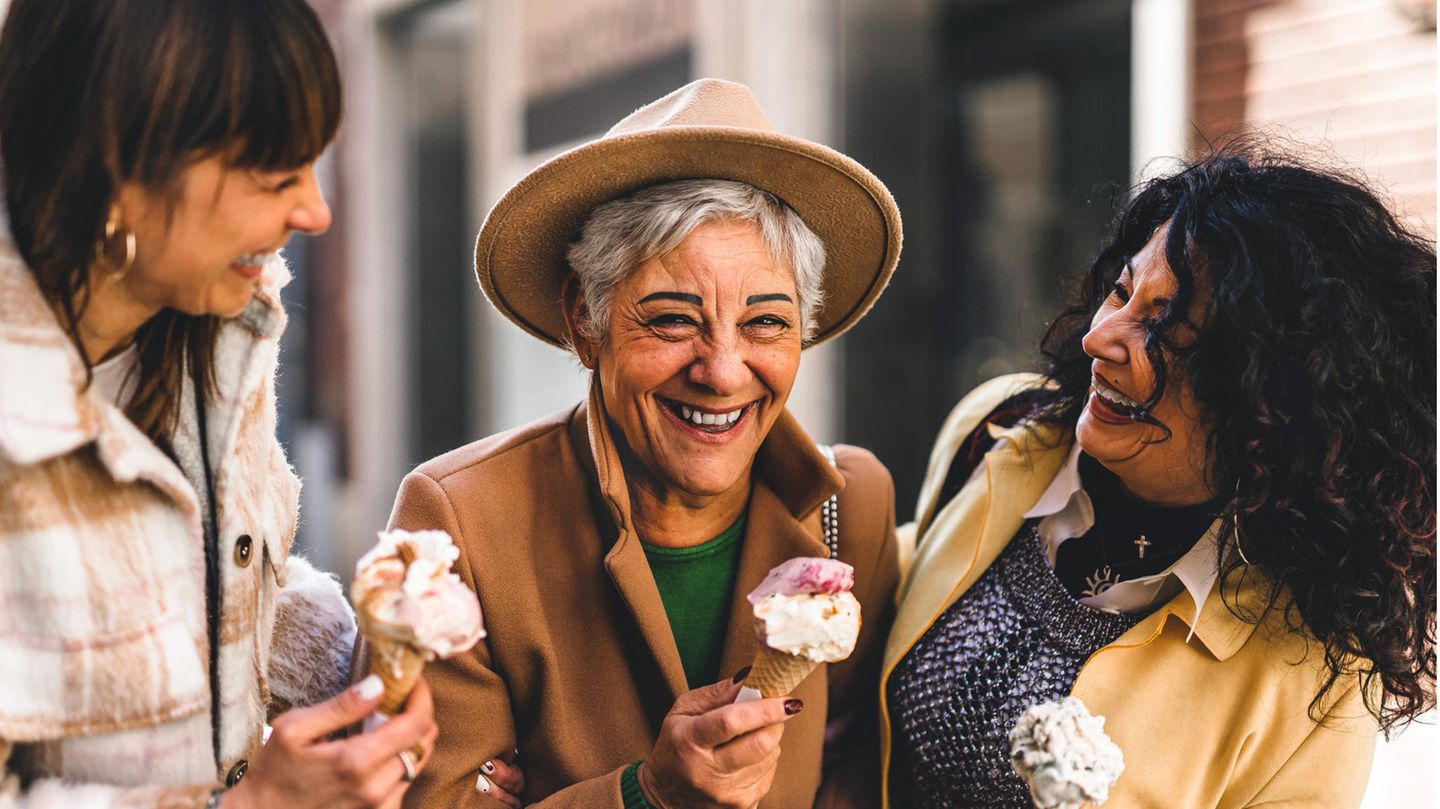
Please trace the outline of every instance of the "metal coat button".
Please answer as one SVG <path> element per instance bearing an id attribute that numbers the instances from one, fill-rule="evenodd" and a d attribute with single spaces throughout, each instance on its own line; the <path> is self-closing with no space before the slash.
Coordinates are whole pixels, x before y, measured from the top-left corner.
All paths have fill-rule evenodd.
<path id="1" fill-rule="evenodd" d="M 246 534 L 240 536 L 236 542 L 234 554 L 235 563 L 240 567 L 247 567 L 249 564 L 253 555 L 253 541 L 250 535 Z"/>
<path id="2" fill-rule="evenodd" d="M 225 783 L 227 787 L 234 787 L 246 774 L 248 770 L 248 761 L 243 759 L 235 764 L 230 770 L 226 776 Z"/>

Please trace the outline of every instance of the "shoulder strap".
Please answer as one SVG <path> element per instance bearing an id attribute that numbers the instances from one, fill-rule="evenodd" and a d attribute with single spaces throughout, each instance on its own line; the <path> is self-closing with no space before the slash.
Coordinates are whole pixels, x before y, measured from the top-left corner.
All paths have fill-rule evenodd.
<path id="1" fill-rule="evenodd" d="M 822 507 L 822 524 L 824 540 L 829 550 L 829 558 L 839 559 L 838 494 L 832 496 L 826 500 Z M 817 447 L 833 466 L 837 466 L 834 450 L 831 445 L 817 443 Z"/>

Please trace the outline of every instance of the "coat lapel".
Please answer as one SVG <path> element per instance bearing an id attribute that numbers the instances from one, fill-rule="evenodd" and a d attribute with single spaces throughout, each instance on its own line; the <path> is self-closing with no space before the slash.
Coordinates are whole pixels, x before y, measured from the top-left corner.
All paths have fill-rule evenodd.
<path id="1" fill-rule="evenodd" d="M 628 491 L 617 449 L 610 435 L 598 383 L 591 381 L 585 417 L 589 446 L 596 473 L 600 496 L 617 530 L 616 538 L 604 557 L 604 566 L 637 626 L 673 698 L 686 691 L 683 667 L 664 606 L 639 538 L 634 529 Z"/>
<path id="2" fill-rule="evenodd" d="M 605 558 L 605 566 L 626 606 L 634 618 L 652 656 L 658 665 L 673 699 L 688 690 L 682 663 L 664 607 L 643 549 L 637 536 L 631 530 L 622 530 L 615 544 Z"/>
<path id="3" fill-rule="evenodd" d="M 994 438 L 1007 439 L 1004 445 L 986 454 L 982 464 L 983 485 L 965 487 L 952 501 L 939 509 L 921 540 L 893 628 L 886 645 L 885 676 L 947 607 L 954 603 L 992 563 L 1023 523 L 1023 514 L 1046 489 L 1068 454 L 1069 442 L 1053 442 L 1050 431 L 1022 425 L 1009 429 L 991 431 Z"/>

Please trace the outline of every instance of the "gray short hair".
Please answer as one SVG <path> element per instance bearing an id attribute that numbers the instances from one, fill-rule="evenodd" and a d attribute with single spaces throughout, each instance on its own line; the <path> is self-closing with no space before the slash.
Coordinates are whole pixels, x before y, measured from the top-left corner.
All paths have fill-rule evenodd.
<path id="1" fill-rule="evenodd" d="M 587 305 L 588 317 L 579 325 L 585 337 L 600 341 L 608 329 L 613 293 L 620 282 L 643 262 L 670 252 L 701 225 L 718 221 L 746 222 L 757 226 L 772 259 L 790 267 L 796 284 L 803 339 L 808 341 L 815 331 L 814 315 L 822 299 L 821 283 L 825 262 L 825 246 L 788 205 L 771 194 L 744 183 L 712 179 L 691 179 L 671 182 L 647 188 L 596 207 L 583 226 L 580 237 L 567 251 L 568 263 L 578 277 Z"/>

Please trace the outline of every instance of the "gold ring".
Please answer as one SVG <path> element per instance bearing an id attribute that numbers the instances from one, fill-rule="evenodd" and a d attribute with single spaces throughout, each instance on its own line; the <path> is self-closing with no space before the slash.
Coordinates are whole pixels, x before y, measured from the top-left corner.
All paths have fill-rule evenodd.
<path id="1" fill-rule="evenodd" d="M 404 774 L 401 779 L 406 782 L 413 782 L 417 774 L 417 766 L 414 754 L 409 750 L 404 750 L 396 754 L 404 768 Z"/>

